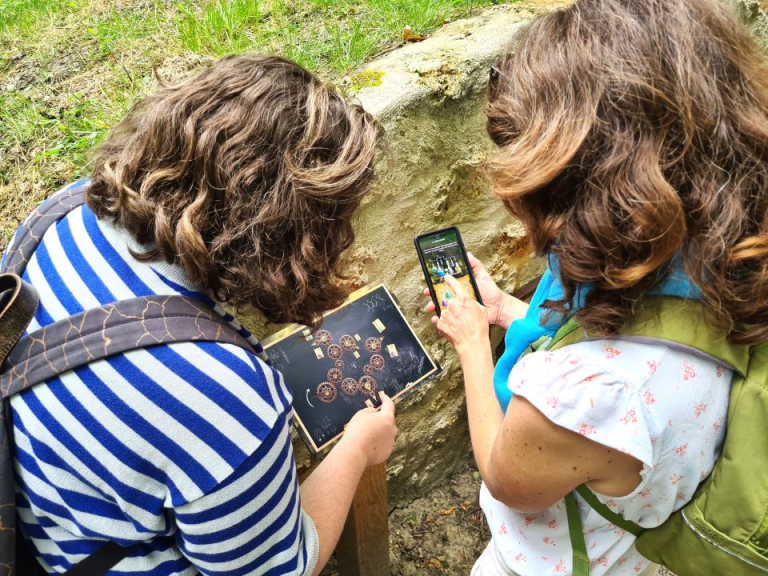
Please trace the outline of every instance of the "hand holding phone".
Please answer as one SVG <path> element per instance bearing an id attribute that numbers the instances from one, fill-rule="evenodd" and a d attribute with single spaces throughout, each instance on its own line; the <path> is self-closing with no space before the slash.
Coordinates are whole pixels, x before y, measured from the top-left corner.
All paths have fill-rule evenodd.
<path id="1" fill-rule="evenodd" d="M 450 227 L 415 236 L 414 242 L 431 297 L 435 306 L 438 317 L 454 296 L 452 290 L 446 282 L 445 277 L 450 275 L 465 286 L 478 302 L 482 302 L 459 230 L 455 227 Z"/>

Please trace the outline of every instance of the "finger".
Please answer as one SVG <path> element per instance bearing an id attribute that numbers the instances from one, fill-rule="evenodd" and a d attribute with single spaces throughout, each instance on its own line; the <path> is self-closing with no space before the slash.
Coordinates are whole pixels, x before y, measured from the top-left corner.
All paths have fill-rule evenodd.
<path id="1" fill-rule="evenodd" d="M 445 279 L 448 284 L 453 292 L 455 296 L 467 296 L 468 294 L 466 290 L 462 284 L 456 279 L 450 275 L 446 275 Z"/>
<path id="2" fill-rule="evenodd" d="M 426 310 L 430 312 L 434 313 L 436 309 L 434 302 L 430 301 L 427 305 Z"/>
<path id="3" fill-rule="evenodd" d="M 423 295 L 427 296 L 431 296 L 429 288 L 425 288 L 423 291 Z"/>
<path id="4" fill-rule="evenodd" d="M 480 270 L 484 268 L 484 266 L 482 262 L 474 256 L 471 252 L 467 252 L 468 262 L 469 260 L 470 265 L 473 270 Z"/>
<path id="5" fill-rule="evenodd" d="M 394 416 L 395 412 L 395 405 L 392 399 L 384 392 L 380 390 L 379 394 L 381 401 L 381 413 L 390 415 Z"/>
<path id="6" fill-rule="evenodd" d="M 437 327 L 439 320 L 440 319 L 436 316 L 433 316 L 431 319 L 432 324 Z"/>

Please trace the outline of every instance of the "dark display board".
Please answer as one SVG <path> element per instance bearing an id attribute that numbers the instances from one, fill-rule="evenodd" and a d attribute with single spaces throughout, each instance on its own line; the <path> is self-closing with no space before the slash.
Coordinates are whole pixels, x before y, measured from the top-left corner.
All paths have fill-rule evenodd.
<path id="1" fill-rule="evenodd" d="M 295 421 L 298 430 L 311 452 L 316 455 L 342 435 L 345 426 L 356 412 L 370 404 L 380 405 L 378 392 L 382 390 L 395 400 L 409 393 L 413 388 L 440 373 L 441 369 L 430 357 L 416 336 L 393 296 L 383 284 L 366 287 L 352 294 L 345 304 L 325 316 L 321 328 L 313 334 L 307 327 L 295 325 L 282 330 L 262 343 L 273 366 L 282 373 L 286 383 L 292 389 Z"/>

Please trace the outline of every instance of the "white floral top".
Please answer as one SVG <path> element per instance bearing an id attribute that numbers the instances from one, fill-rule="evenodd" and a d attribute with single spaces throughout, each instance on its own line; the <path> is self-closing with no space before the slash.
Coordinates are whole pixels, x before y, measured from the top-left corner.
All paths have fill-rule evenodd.
<path id="1" fill-rule="evenodd" d="M 631 494 L 618 498 L 598 497 L 617 513 L 646 528 L 658 526 L 672 513 L 690 500 L 699 482 L 709 474 L 722 447 L 732 371 L 714 362 L 661 345 L 602 340 L 574 344 L 553 352 L 538 352 L 528 355 L 515 366 L 509 377 L 509 386 L 514 393 L 524 397 L 553 422 L 611 448 L 630 454 L 642 462 L 641 482 Z M 496 546 L 509 568 L 522 576 L 571 575 L 572 555 L 564 500 L 538 515 L 516 513 L 493 498 L 483 484 L 480 499 Z M 590 576 L 637 575 L 650 564 L 635 549 L 633 536 L 605 520 L 577 496 L 591 565 Z"/>

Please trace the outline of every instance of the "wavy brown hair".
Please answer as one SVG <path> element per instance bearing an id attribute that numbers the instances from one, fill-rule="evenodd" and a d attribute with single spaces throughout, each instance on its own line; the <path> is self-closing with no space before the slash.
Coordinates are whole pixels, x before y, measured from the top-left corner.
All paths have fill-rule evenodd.
<path id="1" fill-rule="evenodd" d="M 87 194 L 87 204 L 99 217 L 112 217 L 148 249 L 135 257 L 144 261 L 163 260 L 181 265 L 191 279 L 226 304 L 257 307 L 269 321 L 316 324 L 321 313 L 339 305 L 348 294 L 340 268 L 341 255 L 355 240 L 351 220 L 371 182 L 375 149 L 381 130 L 372 116 L 345 100 L 299 65 L 281 58 L 247 56 L 227 57 L 178 86 L 164 88 L 137 104 L 109 135 L 95 155 L 93 178 Z"/>
<path id="2" fill-rule="evenodd" d="M 706 307 L 735 342 L 754 343 L 768 341 L 768 70 L 762 54 L 738 19 L 715 0 L 580 0 L 568 8 L 549 13 L 531 23 L 499 63 L 496 82 L 491 83 L 486 127 L 501 150 L 490 165 L 497 195 L 526 226 L 538 254 L 555 254 L 560 262 L 566 299 L 547 303 L 551 309 L 567 312 L 580 285 L 592 284 L 585 307 L 575 314 L 587 328 L 605 336 L 617 332 L 648 293 L 669 275 L 672 259 L 681 260 L 688 276 L 701 290 Z"/>

